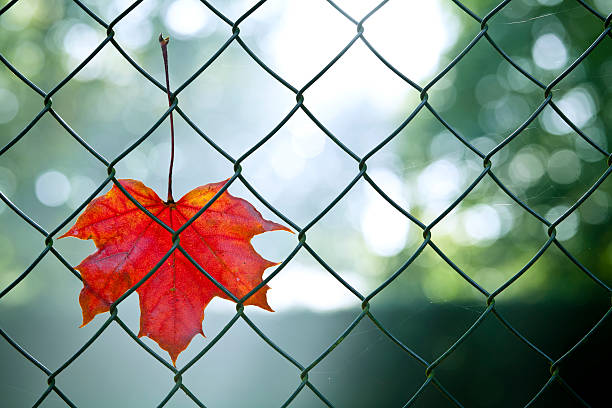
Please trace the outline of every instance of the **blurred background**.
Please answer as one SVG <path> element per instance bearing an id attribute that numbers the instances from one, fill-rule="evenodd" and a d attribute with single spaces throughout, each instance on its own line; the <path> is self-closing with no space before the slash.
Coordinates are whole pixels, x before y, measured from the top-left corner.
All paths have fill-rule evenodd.
<path id="1" fill-rule="evenodd" d="M 277 133 L 243 162 L 243 175 L 266 200 L 303 228 L 333 200 L 359 172 L 358 165 L 299 109 Z M 110 161 L 143 135 L 167 109 L 167 97 L 108 44 L 70 81 L 53 96 L 53 109 L 93 148 Z M 295 95 L 267 73 L 235 42 L 179 96 L 181 109 L 222 148 L 237 159 L 271 131 L 295 107 Z M 362 157 L 393 132 L 420 103 L 419 93 L 385 66 L 360 40 L 304 93 L 306 106 L 343 144 Z M 432 232 L 433 241 L 451 260 L 490 293 L 516 274 L 548 239 L 545 226 L 511 199 L 487 176 Z M 393 274 L 422 244 L 422 230 L 387 203 L 363 178 L 307 235 L 309 245 L 352 286 L 366 296 Z M 483 160 L 460 142 L 425 108 L 393 140 L 368 160 L 368 175 L 398 204 L 428 225 L 480 175 Z M 17 143 L 0 157 L 0 191 L 49 232 L 71 214 L 106 178 L 106 169 L 48 113 Z M 580 198 L 607 169 L 607 157 L 578 136 L 549 106 L 526 129 L 492 158 L 494 174 L 517 196 L 551 223 Z M 462 136 L 482 152 L 489 152 L 528 118 L 544 99 L 544 92 L 518 72 L 484 38 L 428 91 L 430 105 Z M 486 299 L 428 246 L 411 266 L 371 301 L 371 310 L 390 332 L 431 363 L 465 332 L 486 307 Z M 561 357 L 597 323 L 610 307 L 610 294 L 589 278 L 553 244 L 531 268 L 497 297 L 497 308 L 514 327 L 553 359 Z M 269 301 L 276 314 L 247 307 L 247 313 L 262 331 L 306 367 L 361 313 L 360 301 L 303 249 L 270 284 Z M 107 31 L 71 0 L 20 0 L 0 16 L 0 55 L 42 90 L 50 91 L 104 40 Z M 78 295 L 82 284 L 49 253 L 24 280 L 0 300 L 0 328 L 53 371 L 91 337 L 105 319 L 101 316 L 82 329 Z M 355 25 L 327 2 L 269 1 L 240 24 L 240 38 L 276 73 L 300 90 L 355 36 Z M 514 336 L 491 315 L 435 372 L 442 383 L 465 407 L 524 406 L 550 378 L 549 363 Z M 452 1 L 391 0 L 364 23 L 364 36 L 388 62 L 413 81 L 424 87 L 480 32 L 480 24 Z M 142 68 L 163 83 L 163 66 L 157 35 L 169 34 L 170 88 L 177 89 L 231 37 L 231 28 L 197 0 L 145 0 L 114 27 L 116 41 Z M 576 0 L 514 0 L 489 22 L 488 34 L 519 65 L 547 86 L 585 51 L 603 30 L 603 23 Z M 308 374 L 310 379 L 335 406 L 403 406 L 425 380 L 424 368 L 365 319 L 344 342 Z M 185 383 L 208 407 L 279 407 L 300 383 L 299 373 L 240 320 L 185 376 Z M 114 324 L 56 380 L 58 385 L 79 407 L 156 406 L 173 385 L 172 375 Z M 606 152 L 612 139 L 612 38 L 607 38 L 553 90 L 554 100 L 567 117 Z M 611 185 L 608 179 L 583 204 L 557 227 L 557 240 L 606 285 L 612 284 L 612 248 L 610 218 Z M 234 166 L 203 140 L 177 114 L 174 189 L 177 198 L 197 186 L 232 176 Z M 612 323 L 608 320 L 559 367 L 563 378 L 592 406 L 605 406 L 602 368 L 611 362 Z M 0 202 L 0 289 L 4 289 L 35 260 L 45 246 L 43 237 Z M 162 195 L 166 188 L 169 157 L 169 121 L 165 121 L 147 140 L 117 164 L 117 177 L 139 179 Z M 0 344 L 0 395 L 5 407 L 31 406 L 47 387 L 46 376 L 2 340 Z M 4 147 L 43 109 L 43 98 L 0 64 L 0 138 Z M 234 304 L 216 298 L 205 311 L 204 338 L 198 335 L 176 363 L 180 368 L 201 350 L 235 314 Z M 297 244 L 296 235 L 275 231 L 253 239 L 254 246 L 267 259 L 282 262 Z M 95 249 L 90 241 L 56 240 L 53 246 L 74 266 Z M 107 23 L 133 3 L 126 0 L 81 1 Z M 556 382 L 533 406 L 576 406 L 577 402 Z M 256 2 L 217 0 L 210 3 L 234 22 Z M 335 2 L 357 21 L 378 4 L 373 0 Z M 136 333 L 139 315 L 137 296 L 132 294 L 120 307 L 120 315 Z M 453 406 L 433 387 L 428 387 L 415 406 Z M 268 219 L 278 220 L 238 181 L 229 191 L 252 202 Z M 487 0 L 467 0 L 462 3 L 482 18 L 498 3 Z M 298 407 L 324 406 L 307 388 L 293 402 Z M 605 17 L 612 12 L 610 0 L 587 0 L 588 5 Z M 181 391 L 166 406 L 191 406 Z M 41 406 L 58 407 L 66 405 L 53 393 Z M 163 353 L 152 340 L 143 338 L 155 350 Z"/>

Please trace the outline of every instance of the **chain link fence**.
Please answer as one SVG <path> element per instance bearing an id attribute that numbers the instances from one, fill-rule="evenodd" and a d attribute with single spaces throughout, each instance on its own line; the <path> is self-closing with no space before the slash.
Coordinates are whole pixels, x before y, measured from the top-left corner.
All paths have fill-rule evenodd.
<path id="1" fill-rule="evenodd" d="M 480 31 L 449 64 L 425 85 L 420 85 L 406 76 L 385 59 L 368 40 L 365 25 L 369 18 L 386 5 L 389 0 L 383 1 L 358 21 L 331 0 L 326 2 L 355 26 L 356 34 L 326 66 L 301 88 L 297 88 L 271 69 L 240 37 L 240 25 L 267 1 L 261 0 L 234 22 L 206 0 L 200 2 L 227 25 L 228 39 L 195 73 L 171 93 L 171 106 L 145 133 L 115 158 L 108 159 L 94 149 L 66 123 L 53 107 L 53 96 L 64 87 L 105 47 L 114 47 L 135 70 L 159 89 L 161 98 L 166 92 L 165 86 L 143 69 L 116 41 L 114 27 L 141 4 L 142 0 L 136 1 L 110 22 L 104 20 L 79 0 L 73 0 L 93 21 L 106 29 L 106 37 L 89 56 L 49 91 L 44 91 L 13 66 L 9 60 L 0 54 L 0 62 L 41 97 L 43 107 L 27 125 L 0 150 L 3 155 L 23 138 L 44 115 L 51 115 L 71 137 L 107 168 L 108 176 L 77 209 L 51 231 L 46 230 L 0 191 L 0 197 L 6 205 L 41 235 L 44 248 L 31 265 L 0 293 L 0 300 L 24 280 L 43 258 L 52 254 L 66 267 L 67 278 L 81 279 L 80 275 L 54 247 L 54 239 L 110 182 L 121 189 L 134 204 L 173 235 L 174 246 L 146 277 L 117 300 L 110 308 L 110 314 L 91 338 L 58 368 L 48 368 L 0 327 L 0 334 L 8 344 L 47 376 L 48 387 L 32 406 L 40 406 L 51 393 L 56 393 L 70 408 L 86 402 L 73 401 L 60 387 L 61 376 L 99 337 L 112 324 L 117 325 L 147 353 L 169 371 L 169 390 L 158 406 L 164 406 L 178 392 L 182 392 L 201 408 L 207 406 L 183 382 L 183 375 L 206 354 L 240 318 L 276 352 L 295 367 L 295 374 L 300 380 L 298 388 L 290 391 L 282 407 L 288 406 L 307 387 L 328 407 L 336 406 L 309 379 L 309 373 L 344 341 L 364 318 L 371 320 L 380 332 L 423 367 L 423 383 L 403 406 L 412 406 L 426 389 L 434 387 L 457 407 L 465 406 L 445 386 L 436 375 L 436 368 L 477 330 L 485 319 L 496 319 L 550 367 L 550 377 L 524 406 L 531 406 L 554 383 L 560 384 L 577 403 L 588 407 L 588 396 L 580 396 L 563 377 L 560 371 L 561 364 L 597 330 L 612 311 L 611 307 L 583 338 L 558 358 L 549 356 L 512 325 L 496 307 L 496 298 L 531 268 L 551 246 L 555 246 L 594 283 L 610 294 L 611 289 L 564 247 L 557 239 L 556 227 L 567 218 L 600 187 L 612 171 L 612 155 L 588 136 L 565 115 L 555 101 L 553 90 L 603 42 L 612 39 L 612 14 L 604 17 L 583 0 L 574 1 L 592 15 L 594 23 L 600 24 L 601 32 L 575 61 L 550 83 L 543 83 L 528 72 L 503 50 L 489 33 L 489 22 L 512 1 L 503 1 L 482 17 L 457 0 L 451 2 L 480 26 Z M 180 233 L 209 207 L 217 197 L 234 183 L 242 183 L 261 203 L 297 232 L 297 244 L 279 266 L 259 285 L 243 298 L 238 299 L 221 286 L 200 266 L 195 266 L 236 301 L 236 313 L 220 332 L 190 361 L 181 368 L 176 368 L 138 337 L 119 316 L 118 306 L 152 275 L 174 250 L 184 251 L 180 244 Z M 178 113 L 201 138 L 218 152 L 220 158 L 233 163 L 234 174 L 219 193 L 186 224 L 176 231 L 165 225 L 128 194 L 117 180 L 115 166 L 149 137 L 172 112 Z M 233 43 L 237 43 L 266 73 L 295 94 L 295 104 L 288 114 L 265 136 L 238 158 L 232 157 L 192 121 L 179 105 L 179 95 L 197 78 Z M 360 179 L 364 179 L 387 202 L 422 230 L 422 241 L 416 250 L 402 265 L 371 293 L 361 293 L 341 277 L 308 243 L 307 234 L 355 185 Z M 243 176 L 241 163 L 274 136 L 298 110 L 302 110 L 328 138 L 346 153 L 355 163 L 355 176 L 328 205 L 306 225 L 298 225 L 267 201 Z M 306 251 L 332 276 L 361 302 L 361 311 L 333 342 L 313 361 L 298 361 L 266 335 L 249 317 L 244 308 L 247 299 L 282 272 L 299 251 Z M 506 282 L 493 291 L 487 291 L 458 266 L 435 244 L 432 228 L 445 218 L 484 178 L 489 178 L 519 207 L 546 227 L 546 241 L 532 258 Z M 467 148 L 482 159 L 482 170 L 466 189 L 432 222 L 425 224 L 393 200 L 368 174 L 368 160 L 395 138 L 422 111 L 428 111 Z M 393 132 L 362 157 L 357 154 L 339 140 L 308 108 L 304 93 L 330 69 L 358 41 L 362 41 L 375 57 L 399 78 L 420 93 L 420 103 Z M 607 162 L 607 168 L 576 202 L 555 220 L 546 219 L 523 201 L 496 176 L 493 166 L 497 154 L 516 138 L 538 117 L 545 107 L 550 107 L 585 141 L 598 151 Z M 426 360 L 386 328 L 377 318 L 369 302 L 408 269 L 428 245 L 432 250 L 471 286 L 481 293 L 485 308 L 471 326 L 447 350 L 432 361 Z M 490 151 L 480 151 L 446 121 L 430 104 L 428 91 L 471 51 L 477 43 L 487 43 L 518 72 L 543 91 L 541 103 L 521 125 Z M 12 0 L 0 9 L 0 15 L 9 11 L 19 0 Z"/>

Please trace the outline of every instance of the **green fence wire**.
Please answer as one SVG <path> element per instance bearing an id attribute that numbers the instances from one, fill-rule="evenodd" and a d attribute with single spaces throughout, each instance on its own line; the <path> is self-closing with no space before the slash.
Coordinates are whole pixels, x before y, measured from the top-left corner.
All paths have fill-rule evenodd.
<path id="1" fill-rule="evenodd" d="M 80 275 L 54 247 L 54 237 L 65 227 L 111 182 L 120 189 L 135 205 L 171 233 L 174 246 L 144 278 L 111 305 L 110 315 L 92 337 L 58 368 L 49 369 L 0 328 L 0 335 L 20 354 L 47 375 L 48 387 L 33 406 L 38 407 L 53 391 L 70 407 L 78 406 L 60 388 L 56 380 L 112 324 L 116 324 L 148 353 L 170 371 L 174 383 L 158 406 L 163 407 L 180 389 L 199 407 L 207 406 L 183 384 L 183 375 L 207 353 L 239 319 L 244 320 L 255 334 L 296 368 L 296 375 L 301 380 L 299 386 L 289 394 L 282 407 L 288 406 L 306 386 L 328 407 L 335 406 L 309 379 L 309 372 L 329 355 L 349 335 L 362 319 L 370 319 L 383 334 L 424 367 L 423 383 L 403 406 L 412 406 L 427 387 L 434 387 L 457 407 L 463 407 L 462 403 L 449 392 L 436 376 L 436 368 L 447 358 L 490 316 L 498 320 L 515 336 L 550 366 L 550 377 L 525 406 L 530 406 L 556 381 L 581 405 L 590 406 L 563 378 L 559 366 L 595 332 L 612 312 L 611 307 L 583 338 L 560 357 L 553 358 L 541 350 L 511 324 L 496 307 L 496 298 L 528 270 L 554 244 L 565 256 L 596 284 L 611 294 L 612 289 L 599 279 L 556 239 L 556 227 L 569 216 L 600 186 L 612 171 L 612 155 L 592 140 L 562 112 L 554 100 L 553 89 L 603 42 L 612 39 L 612 15 L 603 16 L 582 0 L 574 0 L 601 24 L 601 32 L 584 52 L 550 83 L 544 84 L 507 55 L 489 34 L 489 23 L 511 0 L 502 1 L 482 18 L 458 0 L 451 1 L 480 26 L 480 31 L 450 63 L 424 87 L 405 76 L 382 56 L 367 39 L 364 23 L 391 0 L 384 0 L 360 20 L 355 19 L 331 0 L 326 2 L 355 26 L 356 34 L 336 56 L 299 90 L 276 73 L 250 49 L 240 36 L 240 24 L 267 1 L 260 0 L 234 22 L 205 0 L 200 1 L 228 26 L 229 37 L 213 56 L 171 94 L 171 106 L 148 131 L 114 159 L 108 160 L 90 146 L 70 127 L 54 109 L 52 97 L 58 92 L 105 47 L 113 47 L 141 74 L 165 94 L 166 88 L 135 62 L 115 40 L 114 26 L 143 2 L 137 0 L 110 22 L 106 22 L 79 0 L 71 0 L 106 30 L 106 38 L 71 72 L 47 93 L 22 74 L 0 53 L 0 62 L 42 98 L 43 108 L 0 152 L 0 157 L 22 139 L 44 115 L 51 115 L 78 143 L 107 168 L 108 176 L 75 211 L 49 233 L 0 192 L 2 201 L 32 227 L 42 234 L 45 247 L 30 266 L 0 293 L 0 300 L 25 278 L 49 252 L 58 259 L 76 279 L 81 279 Z M 174 230 L 155 217 L 126 192 L 116 179 L 116 164 L 148 138 L 152 133 L 173 111 L 179 114 L 202 139 L 233 165 L 234 174 L 220 191 L 197 214 L 178 230 Z M 220 194 L 236 182 L 242 183 L 264 205 L 297 232 L 297 244 L 287 257 L 263 282 L 239 300 L 216 281 L 180 246 L 180 233 L 207 209 Z M 236 313 L 220 332 L 186 365 L 178 369 L 140 340 L 119 316 L 118 306 L 153 274 L 175 250 L 181 251 L 202 273 L 236 302 Z M 298 110 L 302 110 L 330 139 L 356 162 L 356 174 L 347 186 L 320 213 L 304 226 L 298 225 L 262 197 L 243 177 L 241 163 L 275 135 Z M 374 188 L 380 196 L 422 230 L 423 240 L 416 251 L 399 268 L 371 293 L 362 294 L 347 282 L 313 250 L 307 241 L 307 232 L 327 214 L 355 185 L 362 178 Z M 296 104 L 269 133 L 238 158 L 234 158 L 220 147 L 180 109 L 178 96 L 220 56 L 233 42 L 237 43 L 263 70 L 295 94 Z M 332 276 L 361 301 L 361 311 L 347 328 L 313 362 L 299 362 L 280 347 L 254 324 L 245 311 L 244 305 L 248 298 L 279 274 L 300 250 L 305 250 Z M 447 216 L 485 177 L 490 177 L 511 200 L 547 227 L 547 239 L 534 256 L 506 282 L 490 293 L 473 280 L 434 243 L 431 229 Z M 367 170 L 367 161 L 392 140 L 423 110 L 427 110 L 466 147 L 482 159 L 483 169 L 473 182 L 431 223 L 426 225 L 389 197 L 369 176 Z M 304 93 L 332 67 L 357 41 L 361 41 L 392 72 L 420 93 L 420 103 L 391 134 L 361 158 L 344 144 L 306 107 Z M 496 154 L 526 129 L 547 106 L 551 107 L 577 134 L 607 159 L 607 169 L 591 187 L 556 220 L 548 220 L 522 201 L 497 177 L 492 169 Z M 481 293 L 486 308 L 453 345 L 433 361 L 426 360 L 397 338 L 380 323 L 370 305 L 370 301 L 410 267 L 426 246 L 430 247 L 463 279 Z M 480 42 L 486 42 L 517 71 L 543 91 L 543 101 L 520 126 L 489 152 L 481 152 L 447 122 L 428 102 L 428 91 Z M 20 0 L 10 0 L 0 11 L 1 16 Z"/>

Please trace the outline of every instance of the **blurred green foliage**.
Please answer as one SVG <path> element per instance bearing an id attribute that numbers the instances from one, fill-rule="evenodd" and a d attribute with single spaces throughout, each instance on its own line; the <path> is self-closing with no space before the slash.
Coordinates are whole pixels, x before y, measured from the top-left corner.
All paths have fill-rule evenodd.
<path id="1" fill-rule="evenodd" d="M 543 91 L 521 75 L 483 38 L 454 68 L 431 88 L 429 102 L 449 125 L 473 145 L 485 153 L 514 131 L 544 100 Z M 124 60 L 109 44 L 72 80 L 53 97 L 53 107 L 73 130 L 105 157 L 112 159 L 145 131 L 164 110 L 164 96 Z M 576 201 L 606 170 L 606 157 L 587 144 L 548 108 L 517 137 L 493 157 L 493 171 L 521 200 L 551 221 Z M 487 176 L 477 188 L 433 230 L 433 240 L 465 272 L 491 292 L 519 270 L 548 238 L 542 224 L 510 200 Z M 52 228 L 88 196 L 107 171 L 47 114 L 0 160 L 0 178 L 5 194 L 44 226 Z M 291 105 L 289 92 L 284 92 L 237 48 L 232 46 L 181 97 L 182 106 L 221 146 L 238 155 L 266 133 Z M 1 18 L 0 52 L 12 65 L 43 90 L 50 90 L 103 40 L 106 32 L 72 2 L 55 0 L 20 2 Z M 413 198 L 408 210 L 427 225 L 473 181 L 482 168 L 482 160 L 457 141 L 425 108 L 373 161 L 393 171 Z M 546 85 L 588 47 L 604 27 L 600 20 L 574 2 L 540 2 L 526 0 L 512 2 L 489 22 L 489 35 L 512 59 Z M 607 38 L 566 78 L 553 89 L 554 99 L 601 148 L 608 149 L 611 121 L 611 43 Z M 404 249 L 386 257 L 368 247 L 367 232 L 329 215 L 310 238 L 333 266 L 354 271 L 368 279 L 367 287 L 373 287 L 408 259 L 421 241 L 420 229 L 413 225 L 408 228 Z M 558 228 L 560 241 L 589 269 L 603 280 L 610 279 L 609 182 L 604 182 L 597 192 Z M 481 297 L 428 248 L 400 281 L 386 292 L 385 300 L 428 297 L 434 300 Z M 540 295 L 580 296 L 581 289 L 595 286 L 553 246 L 507 294 L 531 299 Z M 153 32 L 169 30 L 162 14 L 169 10 L 151 3 L 133 20 L 117 24 L 115 37 L 137 63 L 157 78 L 162 78 L 159 52 Z M 5 101 L 0 124 L 4 142 L 16 136 L 41 109 L 43 100 L 5 68 L 0 83 Z M 179 139 L 178 184 L 186 189 L 195 183 L 228 176 L 232 168 L 196 137 Z M 141 178 L 156 188 L 164 184 L 167 135 L 166 123 L 141 146 L 118 165 L 119 177 Z M 202 36 L 173 38 L 170 63 L 174 84 L 182 82 L 229 37 L 218 24 Z M 293 214 L 289 198 L 270 201 L 305 223 L 334 196 L 354 172 L 344 157 L 336 166 L 345 167 L 336 186 L 313 185 L 307 193 L 321 197 L 320 202 L 302 200 Z M 31 248 L 17 244 L 31 238 L 30 231 L 5 209 L 1 213 L 12 239 L 6 239 L 8 269 L 21 270 L 32 258 Z M 71 189 L 65 204 L 59 207 L 42 206 L 35 194 L 36 179 L 51 168 L 67 176 Z M 438 72 L 479 32 L 481 25 L 453 4 L 443 3 L 445 11 L 461 26 L 453 48 L 440 61 Z M 91 1 L 86 4 L 108 21 L 128 4 Z M 261 41 L 272 30 L 260 22 L 256 32 L 244 32 L 256 52 L 266 53 Z M 323 172 L 308 167 L 309 178 L 321 179 L 338 152 L 317 164 Z M 275 179 L 260 183 L 265 196 L 296 194 L 294 190 L 271 192 Z M 465 3 L 480 15 L 494 6 L 494 2 Z M 418 103 L 418 92 L 412 92 L 403 110 L 407 115 Z M 393 232 L 395 226 L 381 219 L 379 230 Z M 400 163 L 390 167 L 384 160 L 389 151 Z M 367 212 L 347 211 L 346 218 L 367 217 Z M 179 120 L 179 133 L 193 133 Z M 129 30 L 131 24 L 141 27 L 139 37 Z M 398 124 L 402 116 L 381 119 Z M 603 1 L 592 5 L 605 14 Z M 332 241 L 341 250 L 327 251 Z M 258 174 L 247 166 L 245 176 Z M 346 200 L 364 200 L 352 194 Z M 301 183 L 299 175 L 288 182 Z M 253 160 L 268 160 L 255 154 Z"/>
<path id="2" fill-rule="evenodd" d="M 608 168 L 607 157 L 588 144 L 548 107 L 528 127 L 492 158 L 492 170 L 504 184 L 526 204 L 551 222 L 583 195 Z M 456 132 L 486 154 L 521 125 L 545 98 L 544 91 L 528 80 L 499 55 L 483 38 L 447 75 L 453 78 L 452 85 L 434 85 L 430 93 L 430 103 Z M 587 49 L 602 31 L 603 23 L 576 2 L 553 2 L 517 1 L 511 3 L 488 22 L 488 34 L 513 60 L 546 86 Z M 512 225 L 494 239 L 475 243 L 463 234 L 461 223 L 441 223 L 433 229 L 433 240 L 438 242 L 436 231 L 440 227 L 448 234 L 438 244 L 454 262 L 491 292 L 521 269 L 547 240 L 546 228 L 534 217 L 518 206 L 491 180 L 486 177 L 459 206 L 459 213 L 482 204 L 503 210 L 500 222 Z M 583 132 L 605 150 L 609 152 L 612 124 L 612 42 L 607 37 L 576 69 L 553 89 L 553 99 L 571 119 L 577 119 Z M 607 179 L 594 194 L 571 216 L 557 227 L 560 242 L 585 266 L 609 284 L 612 261 L 612 236 L 609 228 L 611 183 Z M 483 168 L 481 159 L 463 145 L 428 113 L 422 113 L 422 119 L 407 127 L 399 139 L 401 156 L 409 173 L 420 172 L 433 161 L 446 160 L 467 173 L 460 190 L 473 181 Z M 553 245 L 529 271 L 507 290 L 508 295 L 531 301 L 552 297 L 583 298 L 587 290 L 602 295 L 606 294 Z M 453 271 L 437 260 L 432 250 L 432 257 L 427 257 L 419 264 L 424 281 L 434 280 L 433 286 L 425 285 L 427 294 L 439 299 L 470 294 L 468 286 L 462 279 L 451 279 Z M 447 54 L 448 61 L 458 54 L 480 30 L 480 24 L 466 15 L 461 17 L 462 29 L 454 49 Z M 564 54 L 559 47 L 564 48 L 567 56 L 555 69 L 545 69 L 534 62 L 540 52 L 556 56 Z M 498 3 L 491 1 L 465 3 L 482 17 Z M 416 248 L 412 246 L 390 262 L 392 268 L 400 264 Z M 534 45 L 544 36 L 553 36 L 561 40 L 538 48 Z M 420 208 L 413 213 L 418 217 L 427 212 Z M 611 12 L 607 9 L 598 9 L 604 16 Z M 448 218 L 458 215 L 456 210 Z"/>

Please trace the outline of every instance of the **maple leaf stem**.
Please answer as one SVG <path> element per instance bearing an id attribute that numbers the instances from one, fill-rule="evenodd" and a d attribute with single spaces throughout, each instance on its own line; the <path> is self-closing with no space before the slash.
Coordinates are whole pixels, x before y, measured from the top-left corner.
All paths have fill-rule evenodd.
<path id="1" fill-rule="evenodd" d="M 168 184 L 168 188 L 167 203 L 175 203 L 172 195 L 172 178 L 174 158 L 175 151 L 174 144 L 175 144 L 173 118 L 173 112 L 170 112 L 170 119 L 171 141 L 171 152 L 169 169 Z M 159 42 L 161 47 L 164 64 L 166 85 L 169 107 L 173 106 L 172 105 L 172 99 L 169 82 L 168 61 L 167 46 L 169 41 L 169 37 L 164 38 L 161 33 L 159 37 Z"/>

